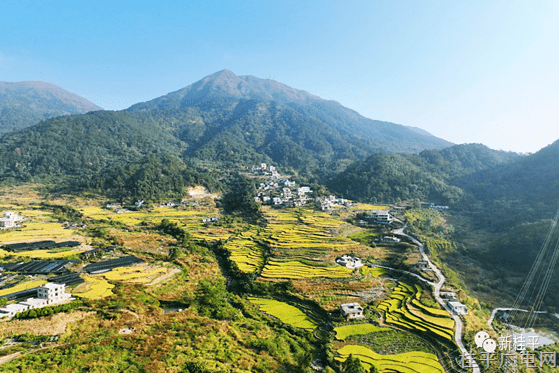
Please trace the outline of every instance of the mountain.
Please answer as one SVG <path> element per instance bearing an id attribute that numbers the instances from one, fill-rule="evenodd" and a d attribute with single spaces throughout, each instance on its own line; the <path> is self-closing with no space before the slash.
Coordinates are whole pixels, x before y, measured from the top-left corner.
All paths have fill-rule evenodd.
<path id="1" fill-rule="evenodd" d="M 457 203 L 463 196 L 463 190 L 455 185 L 454 180 L 462 176 L 472 174 L 482 170 L 492 170 L 501 165 L 510 163 L 523 157 L 515 153 L 493 150 L 481 144 L 464 144 L 450 147 L 440 150 L 426 150 L 418 154 L 375 154 L 364 160 L 358 161 L 351 165 L 345 170 L 326 182 L 331 189 L 349 198 L 367 200 L 371 199 L 393 201 L 400 199 L 406 200 L 416 198 L 424 201 L 431 200 L 441 203 Z"/>
<path id="2" fill-rule="evenodd" d="M 138 162 L 144 157 L 165 152 L 182 159 L 184 163 L 203 165 L 215 169 L 230 170 L 264 162 L 275 164 L 284 171 L 293 170 L 307 176 L 340 171 L 353 162 L 379 152 L 416 151 L 444 147 L 450 143 L 425 133 L 419 133 L 404 126 L 370 120 L 336 102 L 323 100 L 307 92 L 297 90 L 272 80 L 263 80 L 250 76 L 237 76 L 227 69 L 209 76 L 183 89 L 144 103 L 139 103 L 119 112 L 99 111 L 53 118 L 17 132 L 6 134 L 0 140 L 0 178 L 13 178 L 23 180 L 42 175 L 64 175 L 93 177 L 110 166 Z"/>
<path id="3" fill-rule="evenodd" d="M 103 109 L 84 98 L 61 88 L 53 84 L 39 81 L 27 81 L 25 82 L 0 82 L 0 134 L 30 126 L 43 120 L 58 116 L 72 114 L 78 114 Z"/>
<path id="4" fill-rule="evenodd" d="M 248 100 L 258 102 L 274 102 L 292 109 L 300 114 L 321 122 L 345 137 L 345 139 L 369 151 L 397 151 L 416 152 L 426 149 L 438 149 L 453 145 L 451 143 L 433 136 L 426 132 L 397 124 L 369 119 L 335 101 L 325 100 L 306 91 L 298 90 L 271 79 L 260 79 L 251 75 L 239 76 L 228 70 L 223 70 L 206 77 L 184 88 L 147 102 L 131 106 L 128 110 L 133 111 L 152 111 L 156 110 L 173 111 L 193 107 L 205 110 L 209 107 L 213 108 L 223 102 L 242 102 Z"/>
<path id="5" fill-rule="evenodd" d="M 494 231 L 505 231 L 512 227 L 525 222 L 535 222 L 541 219 L 553 217 L 559 206 L 559 148 L 559 140 L 531 155 L 520 157 L 514 161 L 492 169 L 468 174 L 454 180 L 454 184 L 467 191 L 479 202 L 475 203 L 465 203 L 461 205 L 461 212 L 476 217 L 474 226 Z M 488 210 L 492 211 L 491 215 L 482 213 Z"/>

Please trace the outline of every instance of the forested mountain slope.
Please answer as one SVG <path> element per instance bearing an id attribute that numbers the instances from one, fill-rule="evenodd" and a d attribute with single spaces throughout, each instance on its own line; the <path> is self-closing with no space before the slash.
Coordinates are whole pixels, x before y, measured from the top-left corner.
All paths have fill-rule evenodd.
<path id="1" fill-rule="evenodd" d="M 474 173 L 481 170 L 493 169 L 499 165 L 511 162 L 522 157 L 515 153 L 492 150 L 481 144 L 465 144 L 454 146 L 440 150 L 426 150 L 418 154 L 375 154 L 364 160 L 356 162 L 327 182 L 329 187 L 349 198 L 365 200 L 391 201 L 417 198 L 421 200 L 433 200 L 439 203 L 457 203 L 462 197 L 464 193 L 462 189 L 453 184 L 457 177 Z"/>

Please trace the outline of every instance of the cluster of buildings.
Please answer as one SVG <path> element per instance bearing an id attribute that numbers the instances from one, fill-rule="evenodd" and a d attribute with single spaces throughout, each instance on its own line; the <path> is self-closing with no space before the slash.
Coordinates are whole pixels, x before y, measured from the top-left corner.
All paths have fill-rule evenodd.
<path id="1" fill-rule="evenodd" d="M 315 201 L 317 205 L 320 209 L 322 211 L 330 211 L 333 207 L 344 206 L 351 206 L 351 204 L 347 199 L 339 198 L 338 198 L 333 195 L 329 195 L 331 196 L 323 197 L 316 197 Z"/>
<path id="2" fill-rule="evenodd" d="M 441 210 L 446 210 L 450 208 L 448 206 L 436 205 L 434 203 L 430 203 L 429 208 Z"/>
<path id="3" fill-rule="evenodd" d="M 313 191 L 307 186 L 296 187 L 296 182 L 280 177 L 274 166 L 267 166 L 265 162 L 258 166 L 253 166 L 251 170 L 257 174 L 269 176 L 269 180 L 259 184 L 257 195 L 254 200 L 259 203 L 283 207 L 294 207 L 301 206 L 313 201 L 312 195 Z"/>
<path id="4" fill-rule="evenodd" d="M 220 218 L 214 217 L 206 217 L 202 219 L 202 222 L 205 223 L 214 223 L 220 220 L 218 219 Z"/>
<path id="5" fill-rule="evenodd" d="M 6 211 L 8 212 L 3 212 L 3 216 L 0 219 L 0 229 L 6 229 L 13 228 L 20 225 L 20 222 L 23 221 L 23 217 L 20 216 L 10 211 Z"/>
<path id="6" fill-rule="evenodd" d="M 296 207 L 305 205 L 314 201 L 318 208 L 323 211 L 330 211 L 333 207 L 340 206 L 351 206 L 347 199 L 339 198 L 333 195 L 322 197 L 313 197 L 314 192 L 307 186 L 303 186 L 297 187 L 296 182 L 281 177 L 274 167 L 261 162 L 260 166 L 252 166 L 252 172 L 258 175 L 270 177 L 267 181 L 259 184 L 257 195 L 254 201 L 267 205 L 272 205 L 280 207 Z"/>
<path id="7" fill-rule="evenodd" d="M 54 305 L 65 301 L 71 299 L 71 295 L 65 292 L 65 284 L 49 283 L 44 284 L 37 288 L 37 298 L 28 298 L 26 301 L 14 304 L 9 304 L 4 307 L 0 308 L 0 317 L 6 317 L 10 318 L 15 316 L 18 313 L 24 312 L 32 309 L 36 309 Z"/>

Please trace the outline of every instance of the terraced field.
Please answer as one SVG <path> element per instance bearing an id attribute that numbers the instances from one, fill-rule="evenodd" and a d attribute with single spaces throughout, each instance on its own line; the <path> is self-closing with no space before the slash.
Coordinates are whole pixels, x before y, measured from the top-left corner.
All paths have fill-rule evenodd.
<path id="1" fill-rule="evenodd" d="M 31 281 L 23 283 L 18 284 L 12 287 L 0 290 L 0 296 L 30 289 L 37 287 L 43 284 L 47 283 L 47 281 L 45 280 L 34 280 L 36 281 Z"/>
<path id="2" fill-rule="evenodd" d="M 73 295 L 93 300 L 100 299 L 110 296 L 115 294 L 111 290 L 115 285 L 108 283 L 108 281 L 101 278 L 97 276 L 84 276 L 85 284 L 82 284 L 75 288 L 71 293 Z"/>
<path id="3" fill-rule="evenodd" d="M 270 299 L 254 298 L 249 298 L 251 303 L 258 305 L 260 310 L 268 314 L 277 318 L 284 323 L 292 325 L 296 327 L 308 330 L 314 330 L 318 325 L 315 321 L 306 315 L 299 309 L 286 303 Z"/>
<path id="4" fill-rule="evenodd" d="M 385 328 L 376 326 L 372 324 L 366 323 L 368 324 L 354 324 L 333 328 L 336 333 L 336 339 L 340 340 L 344 340 L 351 336 L 356 335 L 364 335 L 381 331 L 386 331 L 391 329 L 389 328 Z"/>
<path id="5" fill-rule="evenodd" d="M 262 277 L 267 278 L 303 279 L 316 278 L 327 278 L 334 279 L 347 278 L 351 277 L 351 270 L 338 265 L 330 267 L 320 267 L 308 265 L 297 261 L 279 261 L 270 259 L 268 263 L 264 268 L 261 274 Z"/>
<path id="6" fill-rule="evenodd" d="M 211 225 L 208 226 L 202 222 L 203 218 L 208 217 L 219 216 L 218 210 L 211 208 L 202 208 L 194 210 L 179 209 L 167 207 L 157 207 L 150 211 L 131 211 L 120 213 L 98 207 L 85 207 L 78 210 L 85 216 L 95 219 L 102 220 L 110 220 L 122 223 L 131 226 L 135 226 L 145 221 L 155 224 L 159 224 L 161 220 L 166 219 L 179 224 L 182 228 L 186 228 L 191 235 L 196 239 L 209 241 L 226 240 L 231 237 L 233 230 Z"/>
<path id="7" fill-rule="evenodd" d="M 108 272 L 98 275 L 103 277 L 108 280 L 129 282 L 136 283 L 147 283 L 152 281 L 159 277 L 163 274 L 167 273 L 167 269 L 162 267 L 156 268 L 148 268 L 144 265 L 137 266 L 133 266 L 121 267 L 115 268 Z"/>
<path id="8" fill-rule="evenodd" d="M 79 249 L 75 249 L 66 251 L 53 252 L 50 250 L 36 250 L 13 252 L 7 252 L 0 249 L 0 257 L 7 254 L 14 255 L 19 257 L 23 257 L 37 259 L 52 259 L 65 258 L 71 256 L 78 255 L 83 251 Z"/>
<path id="9" fill-rule="evenodd" d="M 0 243 L 6 242 L 25 241 L 29 241 L 43 239 L 54 239 L 63 238 L 67 239 L 74 235 L 74 231 L 72 230 L 66 229 L 59 223 L 48 221 L 48 217 L 41 221 L 23 221 L 23 228 L 15 228 L 4 231 L 0 231 Z"/>
<path id="10" fill-rule="evenodd" d="M 353 206 L 352 205 L 351 210 L 385 210 L 389 209 L 389 206 L 385 206 L 368 204 L 357 204 Z"/>
<path id="11" fill-rule="evenodd" d="M 373 268 L 366 266 L 360 268 L 360 273 L 365 276 L 369 275 L 373 277 L 377 277 L 384 274 L 388 273 L 388 270 L 383 268 Z"/>
<path id="12" fill-rule="evenodd" d="M 234 261 L 242 272 L 253 272 L 259 269 L 262 265 L 264 261 L 264 250 L 255 240 L 256 232 L 242 232 L 239 236 L 230 238 L 224 245 L 224 248 L 230 251 L 231 254 L 230 259 Z"/>
<path id="13" fill-rule="evenodd" d="M 348 358 L 350 354 L 360 359 L 367 372 L 373 364 L 380 372 L 424 373 L 444 373 L 445 371 L 434 354 L 422 352 L 410 352 L 401 354 L 389 355 L 382 355 L 378 354 L 366 347 L 357 345 L 346 345 L 337 351 L 340 356 L 336 360 L 344 361 Z"/>
<path id="14" fill-rule="evenodd" d="M 448 313 L 444 316 L 431 314 L 426 312 L 423 307 L 415 306 L 413 302 L 420 304 L 419 299 L 421 295 L 421 287 L 411 286 L 400 281 L 397 286 L 390 295 L 390 298 L 379 304 L 378 309 L 384 311 L 385 319 L 387 323 L 406 329 L 414 331 L 428 332 L 437 337 L 448 341 L 452 341 L 454 333 L 454 321 L 449 317 Z"/>

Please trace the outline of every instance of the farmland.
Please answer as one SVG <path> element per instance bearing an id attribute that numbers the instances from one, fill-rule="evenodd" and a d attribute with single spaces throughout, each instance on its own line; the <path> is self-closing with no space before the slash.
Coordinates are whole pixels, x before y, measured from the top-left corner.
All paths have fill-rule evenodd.
<path id="1" fill-rule="evenodd" d="M 115 285 L 111 284 L 107 281 L 97 276 L 84 276 L 85 284 L 80 285 L 70 293 L 74 296 L 78 296 L 84 298 L 93 300 L 100 299 L 110 296 L 115 294 L 111 290 Z"/>
<path id="2" fill-rule="evenodd" d="M 449 316 L 434 316 L 427 313 L 422 308 L 413 306 L 411 302 L 414 299 L 419 302 L 418 296 L 420 292 L 417 287 L 409 285 L 400 281 L 389 296 L 391 297 L 378 305 L 378 309 L 384 311 L 384 316 L 387 323 L 406 329 L 414 331 L 431 333 L 435 336 L 452 342 L 453 335 L 454 321 Z"/>
<path id="3" fill-rule="evenodd" d="M 23 228 L 17 228 L 5 231 L 0 231 L 0 243 L 3 243 L 19 241 L 28 241 L 40 239 L 57 239 L 62 238 L 66 239 L 70 238 L 79 240 L 79 237 L 74 236 L 75 232 L 65 228 L 59 223 L 51 221 L 47 218 L 42 221 L 23 221 Z"/>
<path id="4" fill-rule="evenodd" d="M 345 361 L 350 354 L 360 359 L 364 367 L 368 370 L 373 364 L 380 372 L 387 371 L 394 371 L 406 373 L 416 373 L 427 372 L 432 373 L 437 372 L 444 373 L 445 371 L 438 361 L 436 355 L 430 353 L 420 352 L 411 352 L 393 355 L 381 355 L 376 353 L 364 346 L 352 345 L 346 345 L 337 351 L 340 355 L 339 361 Z"/>
<path id="5" fill-rule="evenodd" d="M 329 278 L 334 279 L 343 278 L 347 278 L 351 276 L 351 270 L 341 266 L 323 267 L 317 267 L 305 264 L 298 261 L 280 261 L 270 260 L 262 272 L 261 276 L 265 278 L 277 278 L 296 279 L 319 278 Z"/>
<path id="6" fill-rule="evenodd" d="M 335 328 L 334 330 L 336 333 L 336 339 L 343 340 L 347 339 L 349 336 L 358 335 L 364 335 L 380 331 L 391 330 L 388 328 L 384 328 L 376 326 L 372 324 L 354 324 L 352 325 L 348 325 Z"/>
<path id="7" fill-rule="evenodd" d="M 296 327 L 308 330 L 312 330 L 317 327 L 317 323 L 297 308 L 286 303 L 274 300 L 257 298 L 249 298 L 250 302 L 259 306 L 260 310 L 268 314 L 277 318 L 284 323 L 292 325 Z"/>
<path id="8" fill-rule="evenodd" d="M 20 283 L 12 287 L 0 290 L 0 296 L 2 296 L 8 294 L 26 290 L 34 288 L 46 283 L 48 281 L 44 280 L 36 280 L 34 281 L 30 281 L 22 283 Z"/>
<path id="9" fill-rule="evenodd" d="M 233 237 L 224 244 L 224 248 L 228 250 L 231 254 L 231 258 L 237 265 L 242 272 L 253 272 L 257 270 L 262 266 L 264 259 L 264 250 L 254 239 L 256 233 L 248 231 L 250 232 L 244 232 L 237 236 Z"/>

